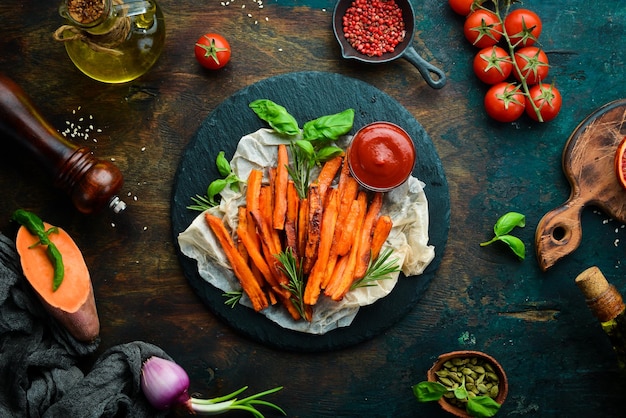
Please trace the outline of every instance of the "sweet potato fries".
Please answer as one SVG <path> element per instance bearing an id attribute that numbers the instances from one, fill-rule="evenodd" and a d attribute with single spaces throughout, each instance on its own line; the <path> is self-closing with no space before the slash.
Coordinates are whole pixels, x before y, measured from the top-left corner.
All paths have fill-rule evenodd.
<path id="1" fill-rule="evenodd" d="M 307 197 L 300 198 L 288 174 L 288 151 L 286 145 L 278 145 L 277 166 L 269 168 L 266 177 L 261 170 L 252 170 L 247 181 L 245 205 L 239 208 L 238 225 L 232 237 L 219 217 L 206 213 L 206 221 L 218 240 L 243 290 L 249 297 L 255 310 L 259 311 L 277 303 L 283 304 L 294 319 L 312 320 L 312 309 L 322 294 L 339 302 L 355 282 L 365 276 L 371 259 L 377 257 L 391 230 L 391 217 L 381 214 L 382 193 L 370 193 L 360 189 L 355 179 L 351 177 L 343 156 L 333 158 L 324 163 L 318 177 L 309 185 Z M 287 269 L 282 261 L 287 253 L 295 262 L 295 269 Z M 293 289 L 301 289 L 301 294 L 295 295 Z M 298 273 L 299 278 L 293 278 L 294 270 Z M 265 176 L 268 180 L 266 185 L 262 180 Z M 302 282 L 294 284 L 294 279 Z"/>

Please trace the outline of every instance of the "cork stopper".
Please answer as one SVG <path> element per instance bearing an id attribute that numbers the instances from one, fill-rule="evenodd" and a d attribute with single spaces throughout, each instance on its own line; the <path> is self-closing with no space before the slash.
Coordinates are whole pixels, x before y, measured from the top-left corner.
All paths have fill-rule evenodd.
<path id="1" fill-rule="evenodd" d="M 92 23 L 99 19 L 103 15 L 105 8 L 105 0 L 67 0 L 67 10 L 69 17 L 78 23 L 85 25 Z"/>
<path id="2" fill-rule="evenodd" d="M 592 312 L 602 323 L 613 319 L 626 308 L 621 295 L 614 286 L 609 283 L 598 267 L 594 266 L 585 270 L 576 277 L 575 282 L 585 297 L 588 306 Z"/>

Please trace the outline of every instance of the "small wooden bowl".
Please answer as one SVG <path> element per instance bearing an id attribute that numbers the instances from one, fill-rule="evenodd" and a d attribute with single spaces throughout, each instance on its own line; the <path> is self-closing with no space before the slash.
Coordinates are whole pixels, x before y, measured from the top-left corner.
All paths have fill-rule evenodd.
<path id="1" fill-rule="evenodd" d="M 491 364 L 499 380 L 499 392 L 497 396 L 494 400 L 502 405 L 508 393 L 508 380 L 503 368 L 494 358 L 485 353 L 477 351 L 462 350 L 446 353 L 439 356 L 437 360 L 427 372 L 427 380 L 433 382 L 437 382 L 437 376 L 435 373 L 440 370 L 445 362 L 454 358 L 469 358 L 476 357 L 485 361 Z M 443 397 L 438 401 L 442 409 L 457 417 L 464 418 L 472 418 L 466 411 L 450 403 Z"/>

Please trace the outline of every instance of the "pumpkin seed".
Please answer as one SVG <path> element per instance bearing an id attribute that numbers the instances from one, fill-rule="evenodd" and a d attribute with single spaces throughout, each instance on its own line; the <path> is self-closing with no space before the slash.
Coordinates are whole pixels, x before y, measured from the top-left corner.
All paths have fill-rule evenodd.
<path id="1" fill-rule="evenodd" d="M 475 365 L 473 368 L 474 371 L 479 374 L 484 374 L 486 372 L 484 367 L 483 367 L 480 365 Z"/>
<path id="2" fill-rule="evenodd" d="M 468 358 L 454 358 L 444 362 L 441 369 L 434 373 L 438 376 L 438 381 L 450 390 L 443 395 L 449 403 L 464 409 L 467 399 L 457 399 L 452 391 L 464 384 L 467 391 L 468 397 L 472 398 L 478 396 L 488 396 L 495 399 L 499 393 L 499 379 L 493 366 L 487 361 L 474 357 Z"/>
<path id="3" fill-rule="evenodd" d="M 487 378 L 492 381 L 497 382 L 499 381 L 498 377 L 495 373 L 491 372 L 487 372 L 486 375 Z"/>
<path id="4" fill-rule="evenodd" d="M 486 375 L 484 374 L 480 374 L 476 380 L 475 378 L 475 383 L 478 384 L 482 383 Z"/>
<path id="5" fill-rule="evenodd" d="M 451 379 L 458 383 L 461 383 L 462 381 L 461 377 L 457 374 L 459 373 L 450 373 L 449 376 Z"/>
<path id="6" fill-rule="evenodd" d="M 451 360 L 453 365 L 458 366 L 459 366 L 463 365 L 467 363 L 467 359 L 458 358 L 454 358 Z"/>

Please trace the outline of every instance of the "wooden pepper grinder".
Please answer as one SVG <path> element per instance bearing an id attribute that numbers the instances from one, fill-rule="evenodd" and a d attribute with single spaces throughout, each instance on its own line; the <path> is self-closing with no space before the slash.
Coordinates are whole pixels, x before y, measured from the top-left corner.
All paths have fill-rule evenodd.
<path id="1" fill-rule="evenodd" d="M 87 214 L 97 212 L 108 206 L 115 214 L 124 211 L 126 204 L 117 195 L 123 184 L 123 176 L 117 167 L 110 162 L 96 159 L 89 148 L 77 146 L 66 139 L 44 119 L 24 92 L 15 82 L 0 74 L 0 133 L 9 137 L 32 154 L 54 178 L 54 185 L 69 194 L 74 206 L 81 212 Z"/>

